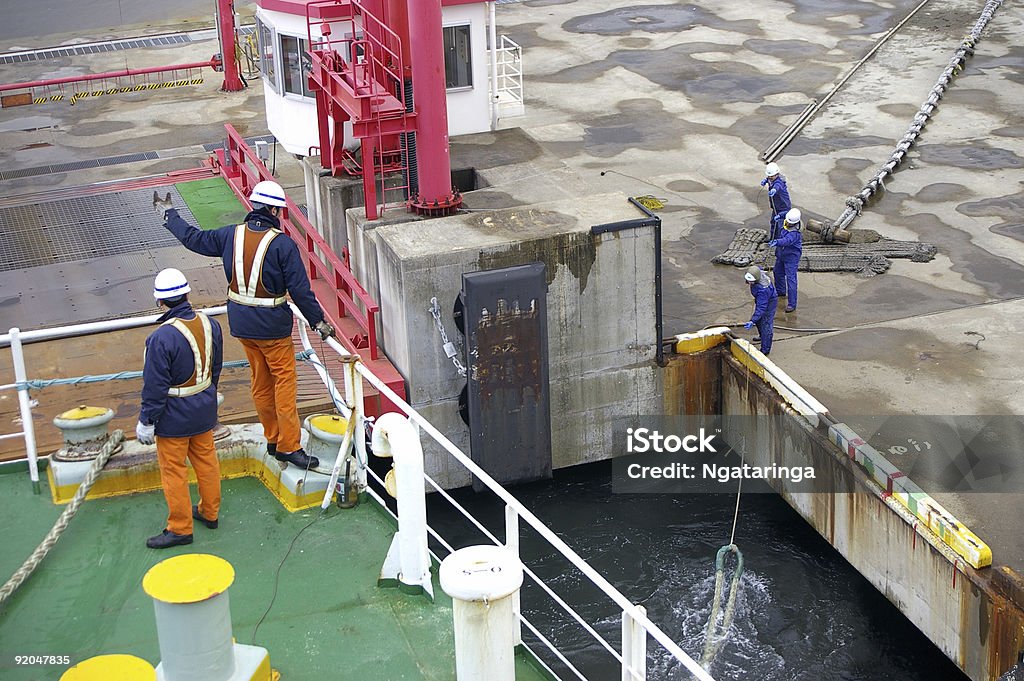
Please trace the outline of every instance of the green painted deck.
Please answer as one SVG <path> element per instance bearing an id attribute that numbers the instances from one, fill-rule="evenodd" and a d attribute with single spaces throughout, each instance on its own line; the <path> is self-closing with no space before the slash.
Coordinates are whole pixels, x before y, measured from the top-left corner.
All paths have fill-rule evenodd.
<path id="1" fill-rule="evenodd" d="M 152 601 L 140 588 L 145 571 L 165 558 L 187 552 L 216 554 L 231 562 L 237 574 L 229 592 L 234 635 L 238 642 L 264 646 L 283 681 L 321 681 L 326 678 L 374 681 L 409 680 L 451 680 L 455 678 L 451 602 L 435 581 L 435 602 L 375 585 L 394 530 L 391 520 L 372 500 L 350 510 L 331 508 L 300 535 L 282 568 L 274 605 L 254 636 L 255 626 L 272 601 L 276 572 L 293 539 L 320 511 L 288 513 L 257 480 L 246 478 L 224 482 L 220 528 L 213 531 L 197 524 L 193 545 L 159 551 L 146 548 L 143 540 L 162 529 L 167 510 L 159 492 L 86 502 L 42 565 L 0 611 L 0 677 L 6 681 L 58 680 L 65 667 L 14 666 L 14 655 L 69 655 L 74 663 L 99 654 L 129 653 L 156 664 L 160 659 Z M 34 496 L 25 469 L 0 475 L 0 532 L 5 548 L 0 554 L 0 580 L 6 581 L 48 532 L 63 508 L 52 505 L 48 492 Z M 524 654 L 517 656 L 517 680 L 545 679 Z"/>
<path id="2" fill-rule="evenodd" d="M 201 229 L 206 230 L 215 229 L 231 223 L 240 223 L 247 213 L 225 180 L 219 177 L 207 179 L 175 184 L 175 187 L 187 204 Z"/>

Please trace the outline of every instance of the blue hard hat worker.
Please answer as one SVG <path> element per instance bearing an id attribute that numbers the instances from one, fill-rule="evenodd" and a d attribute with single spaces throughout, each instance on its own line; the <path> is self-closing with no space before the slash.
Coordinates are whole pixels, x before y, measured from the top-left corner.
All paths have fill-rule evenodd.
<path id="1" fill-rule="evenodd" d="M 777 239 L 781 231 L 785 215 L 792 207 L 786 180 L 782 174 L 777 163 L 772 162 L 767 164 L 765 168 L 765 177 L 760 183 L 762 187 L 767 187 L 771 211 L 769 236 L 771 240 Z"/>
<path id="2" fill-rule="evenodd" d="M 288 201 L 284 191 L 276 181 L 264 180 L 253 186 L 249 198 L 252 208 L 242 223 L 205 231 L 193 227 L 180 217 L 167 199 L 154 195 L 154 208 L 164 211 L 165 226 L 189 250 L 203 255 L 220 257 L 228 284 L 227 303 L 230 332 L 242 345 L 250 364 L 252 398 L 267 441 L 267 451 L 277 459 L 308 470 L 319 466 L 318 458 L 305 454 L 300 442 L 301 429 L 297 409 L 297 375 L 292 337 L 293 315 L 287 303 L 288 295 L 306 319 L 325 340 L 335 334 L 314 294 L 297 246 L 279 227 Z"/>
<path id="3" fill-rule="evenodd" d="M 777 238 L 769 242 L 767 246 L 775 248 L 776 263 L 774 268 L 775 286 L 780 298 L 787 298 L 786 312 L 794 312 L 797 307 L 797 270 L 802 253 L 802 216 L 799 209 L 791 209 L 786 215 L 783 222 L 783 229 Z"/>
<path id="4" fill-rule="evenodd" d="M 749 329 L 756 326 L 760 337 L 754 339 L 754 342 L 760 341 L 760 350 L 765 355 L 769 354 L 772 346 L 774 321 L 778 300 L 776 290 L 767 274 L 756 265 L 752 265 L 745 271 L 744 278 L 756 303 L 750 320 L 743 327 Z"/>

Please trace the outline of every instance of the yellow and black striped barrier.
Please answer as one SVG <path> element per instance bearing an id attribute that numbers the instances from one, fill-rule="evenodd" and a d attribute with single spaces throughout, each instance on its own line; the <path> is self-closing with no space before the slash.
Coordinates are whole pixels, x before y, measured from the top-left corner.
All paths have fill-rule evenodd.
<path id="1" fill-rule="evenodd" d="M 204 78 L 199 77 L 163 82 L 149 83 L 79 92 L 74 93 L 67 100 L 73 105 L 79 100 L 117 94 L 123 94 L 168 88 L 199 85 L 204 82 Z M 42 104 L 63 101 L 65 97 L 64 93 L 33 98 L 32 104 Z"/>

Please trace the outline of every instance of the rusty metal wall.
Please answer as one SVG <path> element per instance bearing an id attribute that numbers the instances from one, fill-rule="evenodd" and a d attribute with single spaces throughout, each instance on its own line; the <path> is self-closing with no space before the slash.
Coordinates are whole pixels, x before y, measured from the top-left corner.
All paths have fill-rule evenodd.
<path id="1" fill-rule="evenodd" d="M 468 382 L 467 402 L 472 458 L 500 483 L 524 482 L 551 476 L 551 438 L 545 264 L 532 263 L 527 265 L 463 274 L 463 290 Z M 474 489 L 482 489 L 480 483 L 474 479 Z"/>

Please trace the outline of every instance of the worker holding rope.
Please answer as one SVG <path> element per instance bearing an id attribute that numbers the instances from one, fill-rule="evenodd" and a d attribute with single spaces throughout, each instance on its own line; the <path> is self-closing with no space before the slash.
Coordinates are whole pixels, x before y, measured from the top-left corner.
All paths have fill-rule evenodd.
<path id="1" fill-rule="evenodd" d="M 797 270 L 802 253 L 801 213 L 799 209 L 792 209 L 787 213 L 783 222 L 783 228 L 779 236 L 768 243 L 769 247 L 777 249 L 774 272 L 775 286 L 779 298 L 787 298 L 786 312 L 794 312 L 797 307 Z"/>
<path id="2" fill-rule="evenodd" d="M 777 308 L 778 298 L 776 290 L 767 274 L 756 265 L 752 265 L 747 270 L 744 277 L 750 288 L 750 292 L 755 300 L 755 307 L 750 320 L 744 324 L 744 328 L 749 329 L 756 325 L 759 335 L 753 342 L 760 341 L 760 351 L 767 356 L 770 352 L 773 339 L 774 320 Z"/>
<path id="3" fill-rule="evenodd" d="M 785 214 L 792 208 L 786 179 L 782 174 L 777 163 L 767 163 L 765 170 L 765 177 L 760 183 L 762 187 L 767 187 L 770 206 L 772 211 L 770 221 L 769 240 L 778 239 L 781 232 Z"/>
<path id="4" fill-rule="evenodd" d="M 162 486 L 169 511 L 165 530 L 147 540 L 147 547 L 160 549 L 193 543 L 193 518 L 213 529 L 217 528 L 221 498 L 220 466 L 213 439 L 213 429 L 217 421 L 217 387 L 222 367 L 222 333 L 218 322 L 193 309 L 188 301 L 189 285 L 183 273 L 176 269 L 166 269 L 158 273 L 154 282 L 154 298 L 168 310 L 160 318 L 161 325 L 147 338 L 143 372 L 142 404 L 136 434 L 140 444 L 156 444 Z M 191 506 L 186 458 L 195 470 L 200 494 L 200 504 Z"/>
<path id="5" fill-rule="evenodd" d="M 171 204 L 169 193 L 163 200 L 154 192 L 154 208 L 164 214 L 164 224 L 186 248 L 201 255 L 221 257 L 229 286 L 227 307 L 231 335 L 237 338 L 244 348 L 251 370 L 251 392 L 258 417 L 264 429 L 268 452 L 278 460 L 309 470 L 319 466 L 319 460 L 306 454 L 300 442 L 301 431 L 297 407 L 297 372 L 292 338 L 293 316 L 285 295 L 290 296 L 309 323 L 325 339 L 335 335 L 313 292 L 296 244 L 280 230 L 280 219 L 287 204 L 283 188 L 274 181 L 260 181 L 253 189 L 249 198 L 253 208 L 242 223 L 208 231 L 198 230 L 181 218 Z"/>

